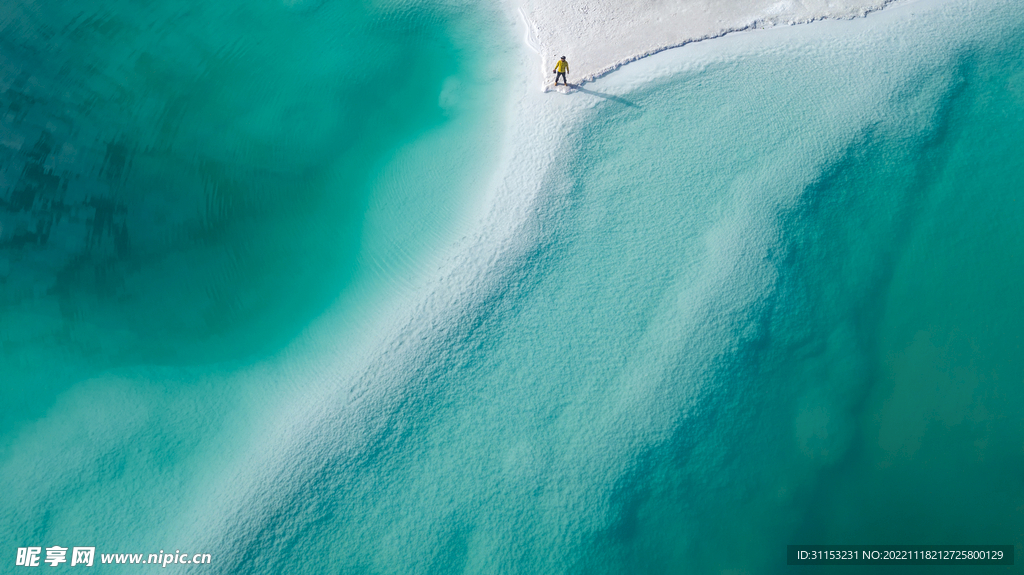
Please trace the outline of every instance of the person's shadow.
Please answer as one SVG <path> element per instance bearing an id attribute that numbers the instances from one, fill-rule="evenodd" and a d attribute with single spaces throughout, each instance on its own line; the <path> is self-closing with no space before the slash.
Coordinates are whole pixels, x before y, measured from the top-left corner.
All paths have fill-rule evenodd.
<path id="1" fill-rule="evenodd" d="M 612 101 L 631 107 L 642 109 L 640 106 L 628 100 L 614 95 L 602 93 L 586 89 L 579 85 L 574 85 L 575 86 L 571 86 L 580 92 Z"/>

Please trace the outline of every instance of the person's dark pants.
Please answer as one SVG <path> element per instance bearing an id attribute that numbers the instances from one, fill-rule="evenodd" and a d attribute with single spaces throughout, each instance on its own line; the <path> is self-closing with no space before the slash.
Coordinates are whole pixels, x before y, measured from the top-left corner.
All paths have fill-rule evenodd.
<path id="1" fill-rule="evenodd" d="M 561 78 L 563 82 L 567 85 L 566 74 L 563 72 L 558 72 L 560 73 L 556 73 L 556 79 L 555 83 L 557 86 L 559 78 Z"/>

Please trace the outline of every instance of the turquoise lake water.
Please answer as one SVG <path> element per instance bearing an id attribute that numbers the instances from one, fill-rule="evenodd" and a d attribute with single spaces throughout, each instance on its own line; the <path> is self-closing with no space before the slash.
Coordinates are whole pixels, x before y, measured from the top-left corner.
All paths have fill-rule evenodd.
<path id="1" fill-rule="evenodd" d="M 0 520 L 5 562 L 24 546 L 95 546 L 99 553 L 210 552 L 211 565 L 167 567 L 189 573 L 769 573 L 838 569 L 785 567 L 786 544 L 1024 544 L 1024 436 L 1023 269 L 1024 22 L 1012 2 L 903 5 L 860 20 L 762 31 L 668 51 L 625 67 L 573 94 L 521 94 L 519 32 L 504 12 L 474 4 L 324 2 L 218 2 L 187 8 L 164 2 L 18 3 L 0 11 L 0 402 Z M 473 248 L 480 218 L 514 229 L 515 247 Z M 448 252 L 470 279 L 444 282 Z M 532 199 L 528 208 L 501 213 L 502 195 Z M 142 572 L 154 566 L 96 565 L 98 572 Z"/>
<path id="2" fill-rule="evenodd" d="M 363 274 L 396 275 L 457 221 L 465 181 L 485 170 L 497 147 L 487 106 L 501 105 L 495 73 L 507 44 L 479 45 L 478 33 L 493 26 L 493 16 L 469 7 L 296 1 L 267 3 L 221 2 L 189 8 L 170 3 L 23 3 L 5 8 L 4 30 L 3 267 L 3 355 L 6 371 L 17 384 L 3 386 L 3 431 L 41 415 L 69 384 L 104 370 L 134 365 L 197 365 L 260 358 L 281 348 Z M 420 148 L 432 137 L 441 158 L 426 157 Z"/>

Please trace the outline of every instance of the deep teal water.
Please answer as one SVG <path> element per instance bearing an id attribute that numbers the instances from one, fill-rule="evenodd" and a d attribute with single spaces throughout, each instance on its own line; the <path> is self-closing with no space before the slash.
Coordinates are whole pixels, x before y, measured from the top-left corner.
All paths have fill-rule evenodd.
<path id="1" fill-rule="evenodd" d="M 552 162 L 539 190 L 520 189 L 522 173 L 501 174 L 505 194 L 535 198 L 506 253 L 470 250 L 464 206 L 478 205 L 497 166 L 512 66 L 506 42 L 516 30 L 480 7 L 318 3 L 174 8 L 136 3 L 98 6 L 27 4 L 5 9 L 2 195 L 4 431 L 0 463 L 4 554 L 24 545 L 96 545 L 99 552 L 210 551 L 213 564 L 177 570 L 199 573 L 785 573 L 785 544 L 799 543 L 1024 543 L 1024 395 L 1021 205 L 1024 135 L 1024 23 L 1012 2 L 904 6 L 853 22 L 815 24 L 805 36 L 774 29 L 673 50 L 630 65 L 574 95 L 531 95 L 515 121 L 544 125 L 506 143 L 511 154 Z M 443 273 L 435 257 L 455 242 L 459 263 L 479 273 L 414 305 L 403 299 L 419 277 Z M 408 305 L 395 334 L 371 333 L 370 315 Z M 62 59 L 40 56 L 60 44 Z"/>

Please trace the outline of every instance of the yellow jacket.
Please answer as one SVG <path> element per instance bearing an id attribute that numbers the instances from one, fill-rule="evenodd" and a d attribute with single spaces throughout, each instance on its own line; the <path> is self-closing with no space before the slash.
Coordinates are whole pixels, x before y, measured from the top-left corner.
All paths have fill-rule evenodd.
<path id="1" fill-rule="evenodd" d="M 559 59 L 556 63 L 555 72 L 560 73 L 568 73 L 568 65 L 567 61 Z"/>

